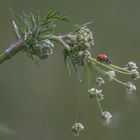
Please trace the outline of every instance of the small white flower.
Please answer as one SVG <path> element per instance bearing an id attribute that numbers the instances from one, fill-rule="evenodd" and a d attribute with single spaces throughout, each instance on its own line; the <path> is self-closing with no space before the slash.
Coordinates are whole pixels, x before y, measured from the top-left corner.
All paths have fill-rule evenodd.
<path id="1" fill-rule="evenodd" d="M 103 113 L 102 111 L 101 117 L 103 121 L 105 124 L 109 124 L 111 121 L 112 115 L 109 113 L 111 112 L 105 111 Z"/>
<path id="2" fill-rule="evenodd" d="M 78 57 L 81 57 L 81 59 L 86 59 L 91 56 L 91 54 L 89 50 L 82 50 L 84 51 L 79 51 L 78 53 Z"/>
<path id="3" fill-rule="evenodd" d="M 136 63 L 133 62 L 129 62 L 127 63 L 125 68 L 131 71 L 131 70 L 136 69 L 138 68 L 136 64 Z"/>
<path id="4" fill-rule="evenodd" d="M 107 71 L 106 73 L 108 77 L 108 80 L 110 81 L 114 80 L 113 79 L 116 75 L 115 71 L 111 70 Z"/>
<path id="5" fill-rule="evenodd" d="M 102 90 L 98 90 L 94 88 L 88 90 L 88 94 L 90 98 L 95 97 L 97 96 L 100 101 L 104 99 L 104 95 L 102 94 Z"/>
<path id="6" fill-rule="evenodd" d="M 100 87 L 104 85 L 105 83 L 105 82 L 102 77 L 98 77 L 97 79 L 96 77 L 96 81 L 97 87 Z"/>
<path id="7" fill-rule="evenodd" d="M 73 41 L 76 41 L 77 36 L 74 34 L 70 34 L 66 36 L 68 37 L 68 38 Z"/>
<path id="8" fill-rule="evenodd" d="M 53 52 L 54 44 L 49 41 L 51 40 L 45 39 L 47 40 L 43 40 L 36 44 L 35 45 L 33 49 L 35 50 L 33 51 L 39 58 L 43 60 L 44 59 L 48 58 L 49 56 L 53 54 Z"/>
<path id="9" fill-rule="evenodd" d="M 75 123 L 72 127 L 72 129 L 71 129 L 74 136 L 79 136 L 80 135 L 80 131 L 84 130 L 84 126 L 80 123 Z"/>
<path id="10" fill-rule="evenodd" d="M 132 69 L 131 72 L 131 78 L 134 80 L 136 80 L 140 78 L 140 74 L 136 69 Z"/>
<path id="11" fill-rule="evenodd" d="M 85 42 L 85 46 L 90 47 L 94 45 L 94 40 L 92 32 L 90 31 L 91 30 L 86 27 L 88 26 L 84 26 L 84 28 L 83 26 L 79 32 L 79 35 L 81 35 L 80 38 L 80 40 Z"/>
<path id="12" fill-rule="evenodd" d="M 101 89 L 100 92 L 98 92 L 97 96 L 100 101 L 104 99 L 104 95 L 101 93 L 102 91 Z"/>
<path id="13" fill-rule="evenodd" d="M 135 91 L 136 90 L 136 86 L 131 82 L 127 82 L 125 86 L 126 92 L 127 93 L 132 94 L 134 90 Z"/>

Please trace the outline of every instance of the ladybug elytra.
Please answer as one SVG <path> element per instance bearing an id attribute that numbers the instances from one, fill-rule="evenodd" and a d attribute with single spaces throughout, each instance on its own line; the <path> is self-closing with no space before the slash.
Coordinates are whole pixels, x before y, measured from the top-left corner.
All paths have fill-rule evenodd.
<path id="1" fill-rule="evenodd" d="M 100 54 L 97 56 L 97 60 L 101 62 L 105 62 L 109 64 L 111 64 L 111 60 L 109 58 L 106 54 Z"/>

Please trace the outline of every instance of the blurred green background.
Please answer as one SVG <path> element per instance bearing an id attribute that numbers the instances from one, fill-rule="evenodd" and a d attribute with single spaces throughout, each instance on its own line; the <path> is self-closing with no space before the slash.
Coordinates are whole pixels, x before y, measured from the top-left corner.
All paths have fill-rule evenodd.
<path id="1" fill-rule="evenodd" d="M 45 61 L 40 61 L 40 69 L 23 53 L 18 54 L 8 61 L 2 64 L 0 70 L 0 140 L 70 140 L 75 139 L 86 140 L 140 140 L 140 108 L 139 81 L 135 82 L 137 89 L 137 93 L 131 96 L 126 96 L 123 87 L 114 82 L 106 84 L 104 88 L 105 99 L 102 103 L 104 110 L 110 111 L 113 115 L 112 123 L 110 127 L 104 127 L 100 120 L 100 114 L 95 101 L 88 98 L 87 93 L 87 87 L 78 82 L 78 81 L 73 70 L 73 76 L 70 80 L 66 75 L 63 60 L 62 51 L 60 48 L 56 48 L 53 56 Z M 90 21 L 94 21 L 90 28 L 93 32 L 95 40 L 95 47 L 93 50 L 93 57 L 100 53 L 108 53 L 114 64 L 124 66 L 129 61 L 135 61 L 140 67 L 140 6 L 140 1 L 136 0 L 23 0 L 1 0 L 0 3 L 0 51 L 3 52 L 14 39 L 14 34 L 11 22 L 12 18 L 9 12 L 9 8 L 10 8 L 19 13 L 23 10 L 34 13 L 38 10 L 48 11 L 51 10 L 58 10 L 71 17 L 75 21 L 80 24 Z M 79 93 L 82 93 L 79 121 L 83 123 L 86 129 L 81 133 L 80 137 L 74 137 L 71 132 L 71 128 L 74 122 L 75 114 Z M 59 32 L 63 34 L 69 32 L 70 28 L 66 25 L 60 25 Z M 123 77 L 119 77 L 123 80 L 130 80 L 129 78 Z"/>

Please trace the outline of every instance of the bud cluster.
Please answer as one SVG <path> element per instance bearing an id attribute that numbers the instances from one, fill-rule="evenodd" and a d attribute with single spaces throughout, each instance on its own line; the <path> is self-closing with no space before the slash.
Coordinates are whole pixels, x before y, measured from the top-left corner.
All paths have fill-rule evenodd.
<path id="1" fill-rule="evenodd" d="M 94 41 L 92 31 L 91 31 L 86 27 L 88 26 L 84 26 L 82 27 L 78 30 L 74 32 L 67 35 L 64 39 L 66 43 L 70 46 L 70 50 L 71 54 L 70 53 L 71 58 L 71 62 L 72 60 L 73 64 L 75 64 L 83 66 L 85 65 L 85 62 L 88 57 L 91 56 L 91 48 L 94 44 Z"/>
<path id="2" fill-rule="evenodd" d="M 79 136 L 80 135 L 80 131 L 84 130 L 84 126 L 80 123 L 75 123 L 72 127 L 72 129 L 71 129 L 74 136 Z"/>
<path id="3" fill-rule="evenodd" d="M 30 46 L 28 46 L 27 51 L 28 49 L 28 54 L 29 52 L 31 56 L 34 55 L 38 57 L 43 60 L 47 58 L 51 55 L 53 54 L 53 52 L 54 44 L 49 41 L 51 40 L 45 39 L 47 40 L 42 40 L 38 42 L 34 45 Z"/>
<path id="4" fill-rule="evenodd" d="M 111 82 L 116 75 L 115 71 L 111 70 L 110 70 L 106 72 L 106 74 L 108 78 L 109 82 L 110 80 Z"/>
<path id="5" fill-rule="evenodd" d="M 89 31 L 91 30 L 86 27 L 88 26 L 84 26 L 82 27 L 78 30 L 69 34 L 64 38 L 66 42 L 71 48 L 72 49 L 76 48 L 77 49 L 86 49 L 92 47 L 94 45 L 94 41 L 92 31 Z"/>
<path id="6" fill-rule="evenodd" d="M 125 69 L 129 70 L 131 73 L 131 78 L 134 80 L 136 80 L 140 78 L 140 74 L 137 70 L 138 68 L 136 64 L 136 63 L 130 61 L 130 62 L 127 63 Z"/>
<path id="7" fill-rule="evenodd" d="M 88 94 L 90 98 L 96 97 L 100 100 L 103 100 L 104 99 L 104 95 L 102 94 L 102 90 L 98 90 L 94 88 L 88 90 Z"/>
<path id="8" fill-rule="evenodd" d="M 71 59 L 74 64 L 77 64 L 83 66 L 85 65 L 86 61 L 87 60 L 90 55 L 91 57 L 90 51 L 86 49 L 84 50 L 76 51 L 71 54 Z"/>
<path id="9" fill-rule="evenodd" d="M 112 115 L 109 113 L 111 112 L 105 111 L 103 113 L 102 111 L 101 117 L 103 121 L 105 124 L 109 124 L 111 121 Z"/>

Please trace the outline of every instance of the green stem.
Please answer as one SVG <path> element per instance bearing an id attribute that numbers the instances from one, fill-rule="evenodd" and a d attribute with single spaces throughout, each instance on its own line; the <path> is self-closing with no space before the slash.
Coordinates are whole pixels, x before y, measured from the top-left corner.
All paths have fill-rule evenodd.
<path id="1" fill-rule="evenodd" d="M 102 107 L 98 98 L 96 94 L 96 100 L 98 105 L 101 112 L 102 114 L 103 111 Z"/>
<path id="2" fill-rule="evenodd" d="M 80 106 L 81 94 L 78 98 L 77 109 L 76 110 L 75 123 L 78 121 L 79 114 L 80 110 Z"/>
<path id="3" fill-rule="evenodd" d="M 97 65 L 93 63 L 93 66 L 100 72 L 104 75 L 106 76 L 107 75 L 105 71 L 96 66 Z M 127 84 L 126 83 L 119 80 L 113 77 L 111 77 L 112 79 L 119 83 L 123 85 Z"/>
<path id="4" fill-rule="evenodd" d="M 8 58 L 7 57 L 7 53 L 4 52 L 4 53 L 0 55 L 0 64 L 7 60 Z"/>
<path id="5" fill-rule="evenodd" d="M 103 112 L 103 111 L 99 98 L 97 96 L 97 94 L 95 95 L 96 97 L 97 104 L 101 113 Z M 90 64 L 91 71 L 95 72 L 93 70 L 93 65 L 95 65 L 95 63 L 90 63 Z M 93 83 L 95 89 L 96 91 L 96 86 L 94 82 L 94 80 L 93 78 Z M 93 74 L 92 72 L 93 76 L 94 78 L 94 72 Z"/>
<path id="6" fill-rule="evenodd" d="M 58 43 L 67 50 L 69 51 L 70 50 L 69 45 L 64 42 L 61 36 L 49 35 L 43 37 L 46 39 L 47 38 L 53 41 Z"/>
<path id="7" fill-rule="evenodd" d="M 115 65 L 111 65 L 109 66 L 104 64 L 100 62 L 95 59 L 94 60 L 91 56 L 89 59 L 95 63 L 96 63 L 107 68 L 115 71 L 119 73 L 126 74 L 131 74 L 131 73 L 127 71 L 128 72 L 124 72 L 123 70 L 125 69 L 122 68 L 121 67 L 119 71 L 117 68 L 114 68 Z M 114 67 L 111 67 L 112 66 Z M 121 71 L 121 70 L 122 70 L 122 71 Z"/>
<path id="8" fill-rule="evenodd" d="M 6 51 L 0 55 L 0 64 L 4 62 L 9 59 L 20 51 L 24 48 L 24 40 L 19 40 L 14 42 L 8 47 L 10 48 L 6 49 Z"/>
<path id="9" fill-rule="evenodd" d="M 112 64 L 110 64 L 110 67 L 120 70 L 130 73 L 130 71 L 124 68 L 122 68 Z"/>
<path id="10" fill-rule="evenodd" d="M 112 79 L 119 83 L 123 85 L 126 85 L 126 83 L 119 80 L 113 77 L 112 78 Z"/>
<path id="11" fill-rule="evenodd" d="M 24 49 L 25 45 L 24 47 L 25 40 L 21 39 L 22 40 L 18 40 L 14 42 L 10 45 L 8 49 L 6 49 L 6 51 L 0 55 L 0 64 L 11 58 L 13 56 L 23 49 Z M 69 50 L 69 45 L 67 44 L 62 40 L 61 36 L 46 35 L 48 36 L 44 36 L 44 37 L 56 42 L 60 44 L 62 45 L 60 46 L 62 46 L 67 50 L 69 51 L 70 49 Z"/>
<path id="12" fill-rule="evenodd" d="M 87 69 L 88 75 L 87 76 L 88 80 L 87 78 L 88 82 L 88 88 L 90 89 L 91 88 L 90 77 L 90 71 L 88 61 L 87 64 Z"/>

